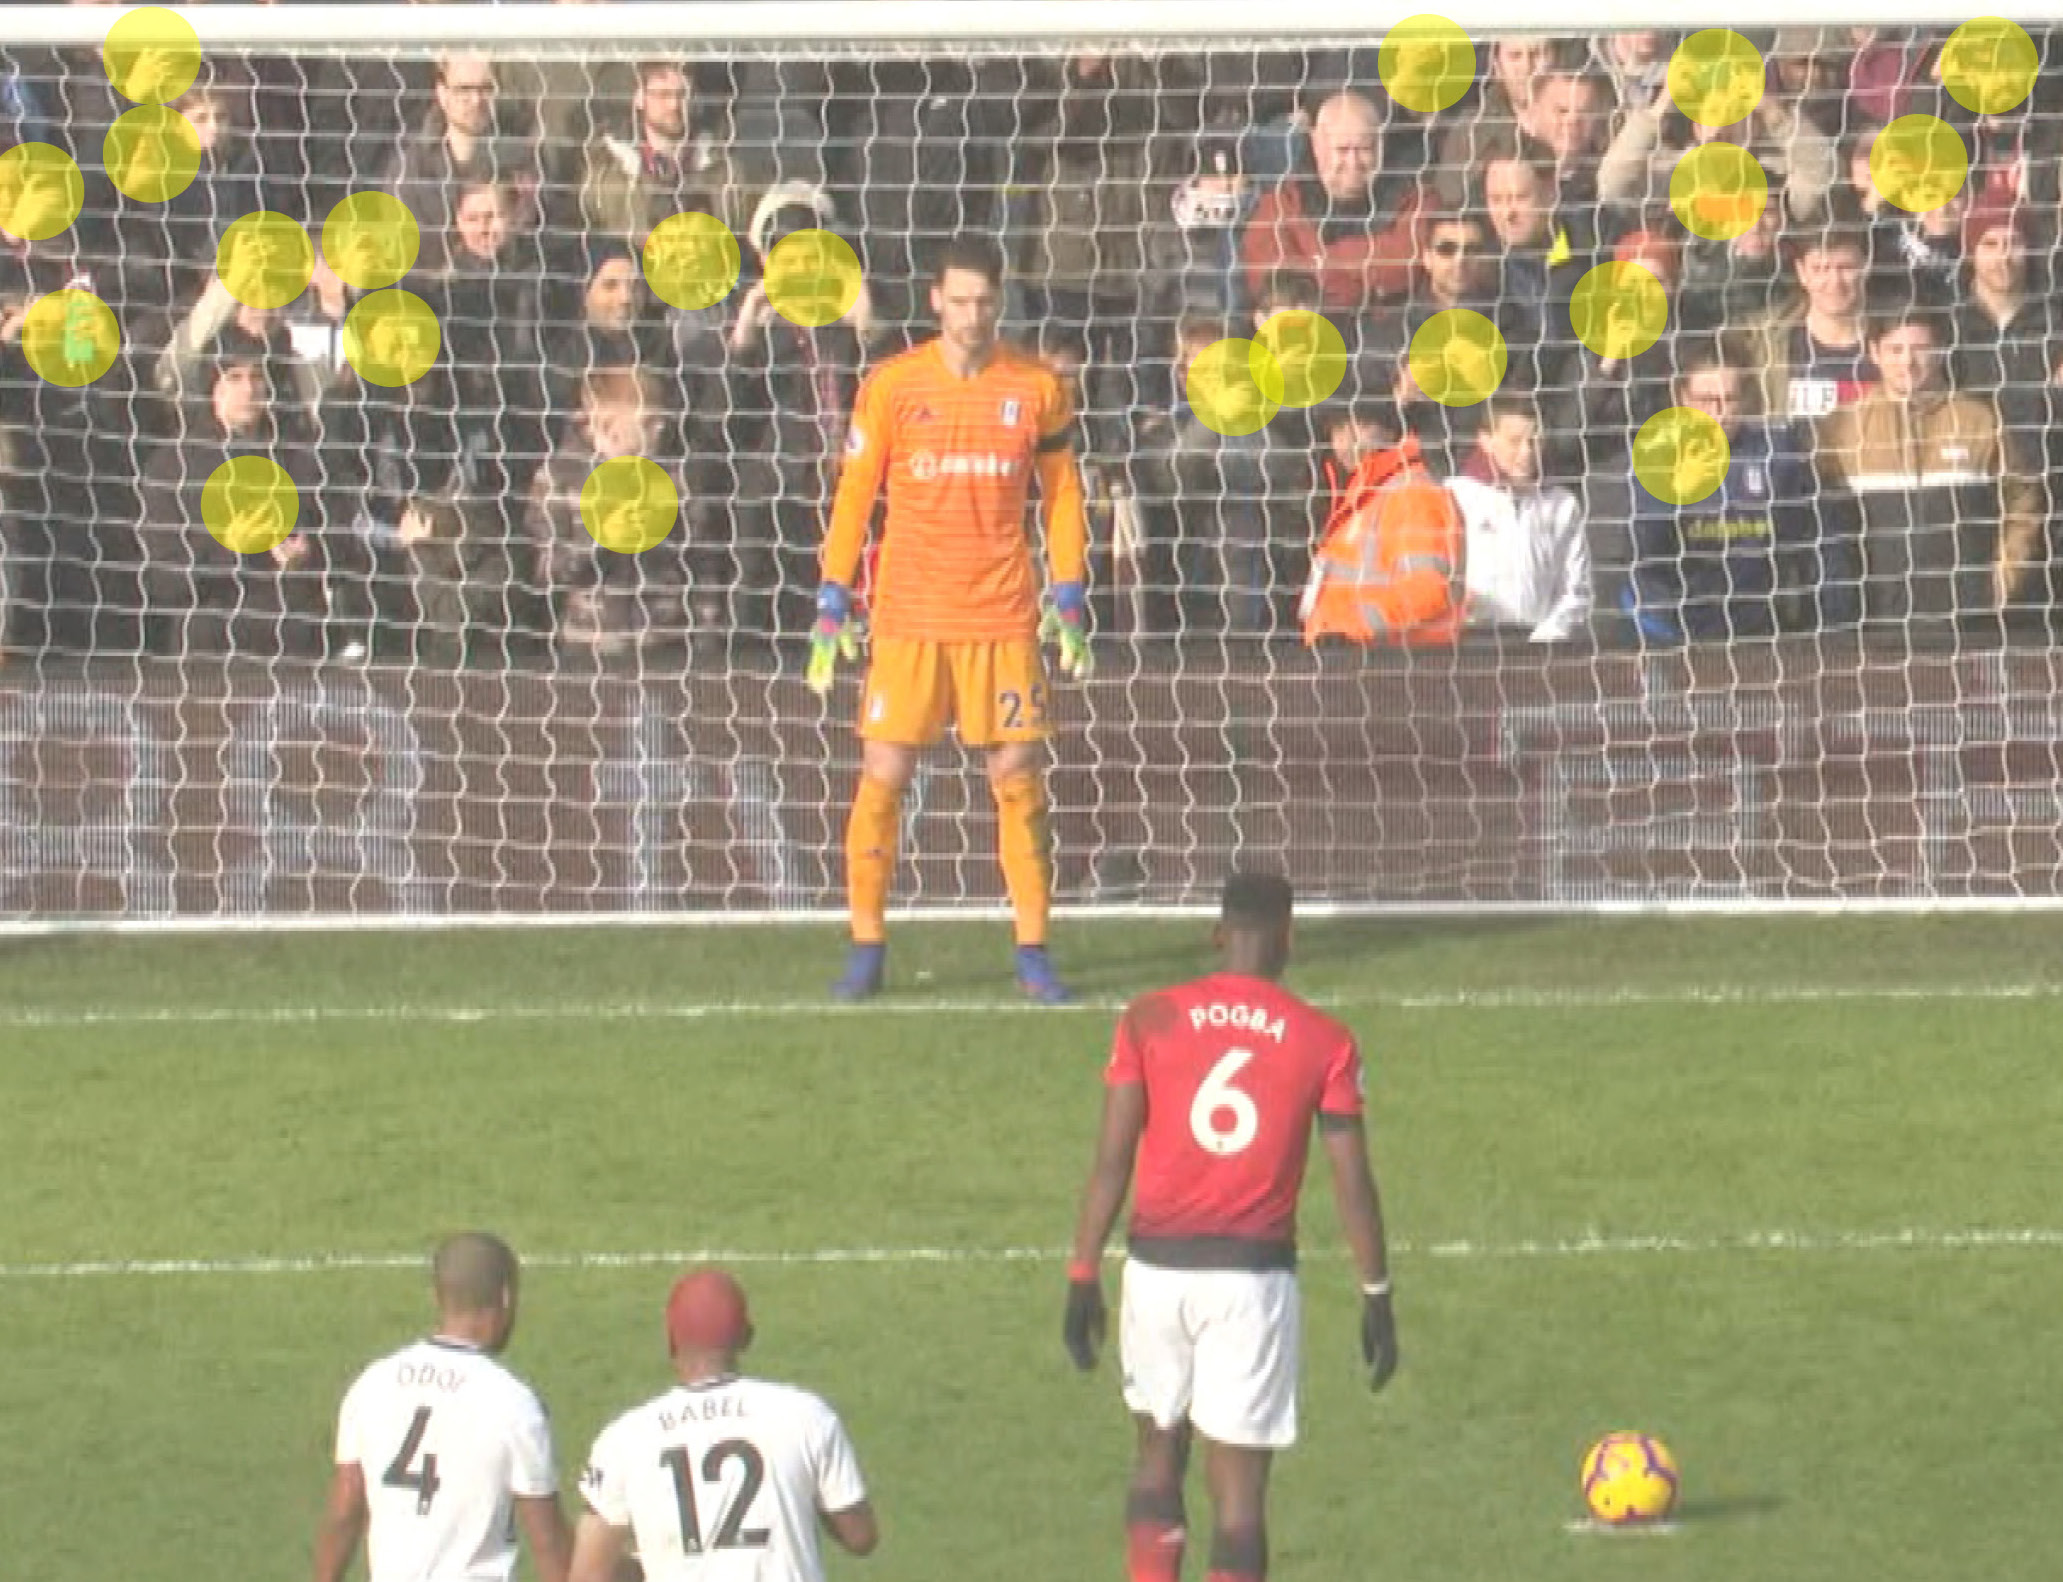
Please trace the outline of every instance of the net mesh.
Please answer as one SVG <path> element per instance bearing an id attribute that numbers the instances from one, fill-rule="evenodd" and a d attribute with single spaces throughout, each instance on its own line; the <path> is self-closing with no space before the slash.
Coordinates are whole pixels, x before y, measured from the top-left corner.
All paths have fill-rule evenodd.
<path id="1" fill-rule="evenodd" d="M 2063 131 L 2041 30 L 2013 104 L 1960 92 L 1950 31 L 1801 28 L 1750 37 L 1752 72 L 1710 53 L 1672 84 L 1678 36 L 1647 33 L 1479 41 L 1454 102 L 1428 109 L 1446 56 L 1384 61 L 1379 33 L 1293 48 L 1210 45 L 743 49 L 715 58 L 604 43 L 470 54 L 306 46 L 212 51 L 172 106 L 193 129 L 194 179 L 170 199 L 139 197 L 99 49 L 0 50 L 0 137 L 69 154 L 81 176 L 71 223 L 34 236 L 49 192 L 20 151 L 0 163 L 0 917 L 835 909 L 858 688 L 818 701 L 800 680 L 825 521 L 856 389 L 869 370 L 929 334 L 932 261 L 956 234 L 992 237 L 1009 259 L 1003 326 L 1072 388 L 1089 510 L 1097 678 L 1055 690 L 1054 829 L 1062 900 L 1194 902 L 1240 860 L 1288 870 L 1306 894 L 1349 905 L 2055 895 L 2063 856 L 2052 478 L 2062 349 L 2052 297 Z M 378 384 L 331 214 L 368 192 L 400 199 L 419 243 L 400 285 L 436 316 L 435 357 L 411 383 Z M 948 748 L 930 757 L 910 800 L 899 899 L 952 906 L 1001 896 L 981 766 Z M 635 555 L 597 548 L 581 491 L 600 460 L 645 456 L 679 497 L 664 542 Z M 806 328 L 770 304 L 767 253 L 802 228 L 849 241 L 865 288 L 843 315 Z M 676 214 L 712 215 L 738 241 L 739 280 L 707 307 L 662 300 L 643 243 Z M 275 460 L 294 485 L 294 531 L 268 550 L 224 547 L 207 480 L 241 456 Z M 315 246 L 307 288 L 272 308 L 239 300 L 231 225 L 261 211 L 298 221 Z M 97 336 L 66 291 L 112 309 L 120 349 Z M 1759 93 L 1737 117 L 1710 111 L 1751 77 Z"/>

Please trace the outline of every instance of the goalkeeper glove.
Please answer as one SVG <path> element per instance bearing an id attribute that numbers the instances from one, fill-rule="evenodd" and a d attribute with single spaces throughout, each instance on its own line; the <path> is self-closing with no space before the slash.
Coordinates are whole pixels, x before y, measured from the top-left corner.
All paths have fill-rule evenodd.
<path id="1" fill-rule="evenodd" d="M 1395 1373 L 1400 1361 L 1392 1301 L 1388 1285 L 1386 1281 L 1378 1290 L 1364 1290 L 1364 1305 L 1360 1330 L 1360 1343 L 1364 1364 L 1368 1367 L 1371 1390 L 1380 1391 Z"/>
<path id="2" fill-rule="evenodd" d="M 1050 592 L 1050 601 L 1040 625 L 1040 641 L 1058 644 L 1061 672 L 1074 680 L 1086 680 L 1093 673 L 1093 658 L 1089 645 L 1087 604 L 1084 584 L 1080 582 L 1055 583 Z"/>
<path id="3" fill-rule="evenodd" d="M 807 686 L 821 697 L 827 695 L 832 686 L 836 663 L 841 656 L 849 662 L 858 659 L 863 631 L 851 614 L 851 595 L 843 585 L 827 581 L 821 585 L 817 597 L 817 617 L 812 629 L 810 655 L 806 674 Z"/>
<path id="4" fill-rule="evenodd" d="M 1070 1279 L 1063 1326 L 1063 1337 L 1066 1348 L 1076 1368 L 1085 1372 L 1094 1370 L 1098 1348 L 1104 1340 L 1107 1327 L 1107 1315 L 1099 1279 L 1093 1276 L 1087 1279 Z"/>

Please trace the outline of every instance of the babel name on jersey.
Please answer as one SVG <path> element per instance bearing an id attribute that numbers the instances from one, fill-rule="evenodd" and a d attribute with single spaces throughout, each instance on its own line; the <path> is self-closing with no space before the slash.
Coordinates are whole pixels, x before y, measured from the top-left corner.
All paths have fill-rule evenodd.
<path id="1" fill-rule="evenodd" d="M 670 1405 L 658 1415 L 661 1433 L 670 1433 L 677 1427 L 693 1423 L 703 1423 L 727 1419 L 743 1419 L 750 1415 L 745 1400 L 734 1394 L 726 1392 Z"/>
<path id="2" fill-rule="evenodd" d="M 1193 1030 L 1232 1028 L 1268 1037 L 1281 1044 L 1286 1038 L 1286 1020 L 1280 1015 L 1271 1016 L 1265 1007 L 1213 1002 L 1190 1008 L 1189 1015 Z"/>

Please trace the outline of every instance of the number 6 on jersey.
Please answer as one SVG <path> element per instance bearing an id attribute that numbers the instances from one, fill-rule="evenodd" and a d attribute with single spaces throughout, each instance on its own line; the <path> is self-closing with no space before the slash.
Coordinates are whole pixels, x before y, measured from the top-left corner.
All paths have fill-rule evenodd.
<path id="1" fill-rule="evenodd" d="M 1260 1114 L 1252 1095 L 1232 1085 L 1234 1078 L 1255 1058 L 1251 1049 L 1235 1048 L 1226 1052 L 1209 1070 L 1196 1090 L 1190 1109 L 1190 1128 L 1199 1146 L 1213 1155 L 1226 1156 L 1238 1154 L 1252 1144 L 1259 1130 Z"/>

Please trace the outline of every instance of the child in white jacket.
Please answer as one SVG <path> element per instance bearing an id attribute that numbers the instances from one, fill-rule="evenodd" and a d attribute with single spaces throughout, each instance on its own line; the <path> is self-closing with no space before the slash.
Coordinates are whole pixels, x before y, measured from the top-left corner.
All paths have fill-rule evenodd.
<path id="1" fill-rule="evenodd" d="M 1522 396 L 1499 394 L 1486 403 L 1485 418 L 1475 449 L 1447 487 L 1461 509 L 1466 531 L 1467 625 L 1525 629 L 1533 642 L 1560 642 L 1584 636 L 1593 600 L 1590 556 L 1581 501 L 1569 488 L 1540 483 L 1540 419 L 1531 401 Z"/>

